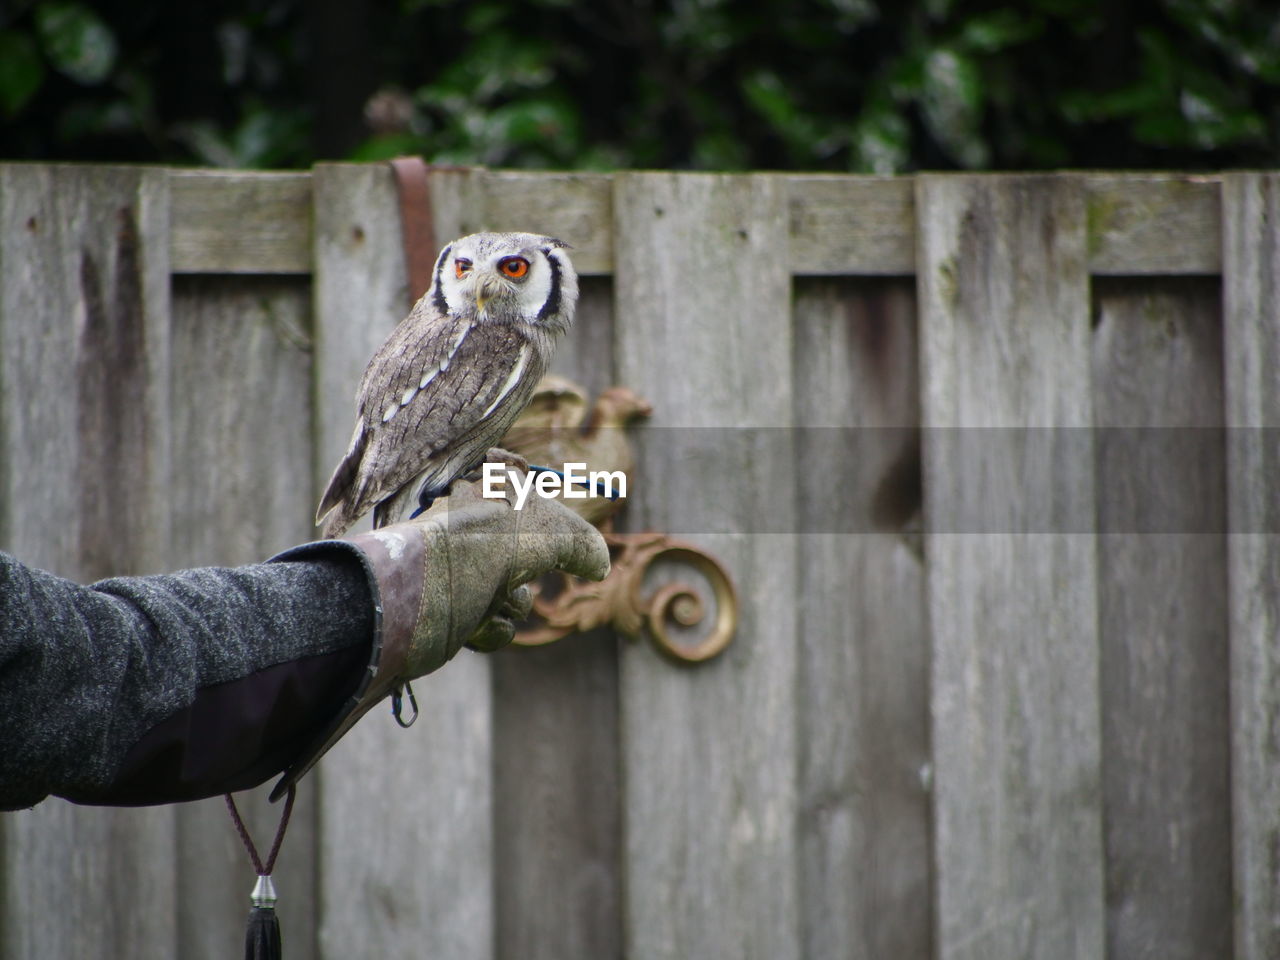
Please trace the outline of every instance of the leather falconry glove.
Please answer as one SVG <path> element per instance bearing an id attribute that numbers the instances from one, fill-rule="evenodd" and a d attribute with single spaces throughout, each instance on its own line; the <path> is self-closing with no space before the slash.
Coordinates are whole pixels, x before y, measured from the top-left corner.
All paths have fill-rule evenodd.
<path id="1" fill-rule="evenodd" d="M 342 538 L 356 546 L 376 587 L 377 622 L 370 665 L 356 693 L 308 749 L 290 766 L 272 791 L 271 800 L 279 798 L 371 708 L 412 679 L 439 669 L 464 645 L 488 652 L 509 644 L 514 634 L 513 620 L 527 615 L 532 598 L 524 584 L 555 568 L 590 580 L 602 580 L 610 570 L 608 549 L 600 532 L 562 504 L 534 495 L 517 511 L 513 484 L 505 484 L 506 498 L 482 499 L 479 482 L 455 481 L 451 493 L 418 518 Z M 292 560 L 322 545 L 323 541 L 293 549 L 273 559 Z"/>

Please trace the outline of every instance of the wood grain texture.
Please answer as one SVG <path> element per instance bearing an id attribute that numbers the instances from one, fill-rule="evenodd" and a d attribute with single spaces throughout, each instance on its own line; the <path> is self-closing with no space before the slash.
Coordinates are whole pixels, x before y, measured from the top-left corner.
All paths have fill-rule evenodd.
<path id="1" fill-rule="evenodd" d="M 175 277 L 172 294 L 171 359 L 173 562 L 176 567 L 257 562 L 312 537 L 313 484 L 312 479 L 310 296 L 306 277 L 191 277 Z M 243 950 L 244 922 L 255 873 L 220 797 L 177 807 L 179 955 L 188 958 L 223 958 Z M 278 911 L 289 960 L 316 956 L 316 791 L 309 783 L 300 790 L 274 876 L 281 898 Z M 281 807 L 267 803 L 268 786 L 236 797 L 256 842 L 268 845 L 277 825 Z"/>
<path id="2" fill-rule="evenodd" d="M 1095 556 L 1092 537 L 1067 532 L 1093 504 L 1092 458 L 1087 446 L 1061 451 L 1045 428 L 1078 428 L 1092 425 L 1084 196 L 1079 180 L 1065 177 L 924 177 L 917 178 L 918 250 L 928 605 L 932 638 L 931 688 L 938 957 L 943 958 L 1094 958 L 1104 955 L 1104 931 Z"/>
<path id="3" fill-rule="evenodd" d="M 163 172 L 136 168 L 0 165 L 0 546 L 30 564 L 85 583 L 110 574 L 155 572 L 168 565 L 167 450 L 168 185 Z M 0 825 L 0 957 L 172 957 L 176 947 L 173 809 L 116 809 L 80 807 L 49 799 L 33 810 L 6 815 Z"/>
<path id="4" fill-rule="evenodd" d="M 1098 285 L 1093 349 L 1097 446 L 1099 599 L 1109 955 L 1138 958 L 1200 958 L 1232 955 L 1231 862 L 1227 678 L 1224 447 L 1222 441 L 1222 367 L 1218 283 L 1207 280 L 1127 280 Z"/>
<path id="5" fill-rule="evenodd" d="M 1220 207 L 1216 177 L 1163 174 L 1093 174 L 1080 176 L 1086 193 L 1089 272 L 1096 275 L 1160 275 L 1215 274 L 1221 270 Z M 912 178 L 828 176 L 790 176 L 791 208 L 791 267 L 795 275 L 908 275 L 915 272 L 916 227 L 912 198 Z"/>
<path id="6" fill-rule="evenodd" d="M 804 957 L 928 960 L 932 955 L 928 699 L 928 651 L 920 541 L 919 385 L 914 284 L 904 278 L 887 281 L 813 280 L 795 286 L 795 375 L 800 518 L 797 609 L 800 639 L 798 776 L 802 951 Z M 854 516 L 853 532 L 821 533 L 811 531 L 839 529 L 832 512 Z"/>
<path id="7" fill-rule="evenodd" d="M 311 268 L 311 185 L 308 173 L 170 171 L 173 199 L 172 264 L 177 273 L 307 273 Z M 1216 177 L 1167 174 L 1083 174 L 1088 201 L 1089 269 L 1095 275 L 1217 274 L 1221 269 L 1220 207 Z M 835 175 L 788 175 L 791 269 L 797 275 L 909 275 L 915 271 L 915 233 L 912 178 Z M 433 169 L 432 182 L 469 180 L 476 188 L 460 208 L 459 235 L 485 229 L 531 229 L 574 238 L 574 261 L 583 276 L 613 273 L 611 174 L 493 171 L 474 167 Z"/>
<path id="8" fill-rule="evenodd" d="M 1274 732 L 1280 727 L 1280 516 L 1274 481 L 1280 473 L 1280 307 L 1280 178 L 1275 174 L 1231 174 L 1223 180 L 1224 357 L 1228 462 L 1231 703 L 1236 955 L 1244 960 L 1260 960 L 1280 955 L 1280 870 L 1276 867 L 1280 841 L 1280 748 Z"/>
<path id="9" fill-rule="evenodd" d="M 911 275 L 915 269 L 914 197 L 910 178 L 831 176 L 789 176 L 791 249 L 790 253 L 791 271 L 797 275 Z"/>
<path id="10" fill-rule="evenodd" d="M 624 647 L 621 666 L 625 857 L 624 955 L 639 958 L 730 957 L 790 960 L 799 956 L 795 770 L 796 730 L 795 537 L 787 533 L 690 535 L 720 558 L 737 585 L 742 610 L 736 639 L 721 657 L 693 668 L 673 666 L 644 643 Z M 788 295 L 786 185 L 780 177 L 629 174 L 615 177 L 615 256 L 627 268 L 616 273 L 615 355 L 619 380 L 654 400 L 656 415 L 643 433 L 638 469 L 648 482 L 628 501 L 632 528 L 666 531 L 737 530 L 763 516 L 775 530 L 794 530 L 792 455 L 757 457 L 751 427 L 789 427 L 792 422 L 790 299 Z"/>
<path id="11" fill-rule="evenodd" d="M 192 171 L 170 171 L 171 204 L 170 265 L 174 273 L 303 274 L 311 272 L 312 220 L 311 175 L 307 173 Z"/>
<path id="12" fill-rule="evenodd" d="M 572 636 L 542 648 L 511 648 L 494 655 L 495 876 L 497 904 L 497 956 L 502 960 L 621 957 L 621 805 L 617 638 L 607 630 Z M 582 385 L 593 397 L 612 384 L 612 285 L 604 278 L 583 278 L 574 329 L 558 345 L 553 371 Z"/>
<path id="13" fill-rule="evenodd" d="M 411 730 L 401 730 L 382 707 L 372 712 L 322 760 L 317 775 L 320 782 L 320 956 L 329 957 L 408 954 L 474 960 L 493 956 L 492 802 L 491 695 L 488 660 L 465 650 L 442 670 L 413 683 L 422 716 Z M 397 199 L 389 166 L 319 165 L 313 174 L 316 231 L 314 297 L 315 315 L 316 448 L 322 452 L 315 482 L 322 484 L 347 444 L 354 421 L 353 398 L 366 361 L 408 309 Z M 450 204 L 436 201 L 436 236 L 448 239 L 458 235 L 458 224 L 447 220 Z"/>
<path id="14" fill-rule="evenodd" d="M 1216 274 L 1221 271 L 1221 209 L 1217 177 L 1198 176 L 1109 174 L 1083 176 L 1087 198 L 1090 272 L 1095 275 Z"/>
<path id="15" fill-rule="evenodd" d="M 497 956 L 503 960 L 554 960 L 567 957 L 617 958 L 622 955 L 620 824 L 617 647 L 611 631 L 576 634 L 542 648 L 511 648 L 495 657 L 495 880 L 497 887 Z"/>

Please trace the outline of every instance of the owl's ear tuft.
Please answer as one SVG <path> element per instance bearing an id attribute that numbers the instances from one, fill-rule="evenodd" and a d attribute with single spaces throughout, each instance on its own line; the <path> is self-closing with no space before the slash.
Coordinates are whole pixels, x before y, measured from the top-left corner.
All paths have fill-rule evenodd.
<path id="1" fill-rule="evenodd" d="M 549 237 L 544 237 L 545 244 L 549 247 L 557 249 L 573 249 L 572 245 L 560 239 L 547 236 Z"/>

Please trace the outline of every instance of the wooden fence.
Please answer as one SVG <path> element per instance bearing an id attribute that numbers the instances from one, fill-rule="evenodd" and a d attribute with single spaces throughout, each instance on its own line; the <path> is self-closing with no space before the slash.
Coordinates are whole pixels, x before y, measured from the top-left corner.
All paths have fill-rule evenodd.
<path id="1" fill-rule="evenodd" d="M 404 733 L 380 712 L 366 719 L 306 780 L 277 874 L 289 957 L 564 958 L 982 958 L 1275 958 L 1280 952 L 1280 517 L 1272 481 L 1280 472 L 1280 176 L 857 176 L 565 175 L 456 170 L 431 174 L 436 232 L 442 239 L 481 228 L 532 228 L 567 238 L 584 279 L 578 325 L 559 352 L 558 368 L 593 390 L 625 383 L 654 402 L 627 520 L 633 529 L 703 531 L 726 518 L 758 533 L 690 534 L 724 560 L 743 601 L 739 636 L 721 658 L 691 669 L 603 632 L 488 657 L 467 654 L 417 687 L 427 721 Z M 0 169 L 0 548 L 74 579 L 259 559 L 310 536 L 315 492 L 347 440 L 354 387 L 366 358 L 407 307 L 395 188 L 386 166 L 324 165 L 299 175 L 4 164 Z M 252 876 L 219 801 L 150 809 L 92 809 L 54 801 L 0 819 L 0 957 L 237 957 Z M 663 427 L 845 428 L 783 432 L 770 457 L 682 448 Z M 1098 428 L 1209 428 L 1197 447 L 1114 443 Z M 1001 455 L 974 465 L 960 427 L 999 430 Z M 965 533 L 968 516 L 988 500 L 1007 513 L 1000 529 Z M 833 509 L 866 522 L 867 533 L 823 533 Z M 1037 430 L 1074 438 L 1040 463 Z M 822 439 L 890 427 L 853 451 Z M 258 833 L 269 832 L 275 812 L 258 796 L 250 812 Z M 786 459 L 821 453 L 823 471 L 792 470 Z M 1135 520 L 1157 508 L 1169 522 L 1150 533 Z"/>

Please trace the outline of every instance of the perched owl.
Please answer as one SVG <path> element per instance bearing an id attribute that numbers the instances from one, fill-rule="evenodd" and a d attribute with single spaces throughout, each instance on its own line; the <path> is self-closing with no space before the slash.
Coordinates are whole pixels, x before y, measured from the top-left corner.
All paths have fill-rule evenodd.
<path id="1" fill-rule="evenodd" d="M 421 488 L 430 498 L 444 493 L 451 482 L 479 464 L 519 416 L 547 368 L 556 338 L 571 326 L 578 293 L 577 278 L 562 241 L 529 233 L 478 233 L 445 245 L 436 263 L 432 285 L 371 359 L 358 390 L 355 428 L 350 447 L 335 470 L 316 512 L 324 537 L 338 536 L 372 507 L 375 527 L 397 520 L 412 495 Z"/>

